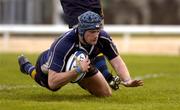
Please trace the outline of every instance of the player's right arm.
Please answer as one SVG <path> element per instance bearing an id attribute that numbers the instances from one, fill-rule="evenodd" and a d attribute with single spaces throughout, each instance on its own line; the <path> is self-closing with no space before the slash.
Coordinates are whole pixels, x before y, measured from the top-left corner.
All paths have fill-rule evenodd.
<path id="1" fill-rule="evenodd" d="M 48 84 L 51 89 L 55 90 L 60 88 L 65 85 L 71 81 L 75 78 L 76 78 L 79 73 L 75 70 L 73 70 L 65 72 L 57 72 L 53 70 L 49 69 L 48 74 Z M 88 72 L 90 61 L 88 58 L 85 59 L 80 62 L 80 68 L 82 72 Z"/>
<path id="2" fill-rule="evenodd" d="M 60 88 L 71 81 L 71 80 L 77 76 L 77 72 L 74 70 L 69 71 L 67 72 L 63 72 L 59 73 L 53 70 L 49 69 L 48 76 L 48 84 L 51 89 L 55 90 Z"/>

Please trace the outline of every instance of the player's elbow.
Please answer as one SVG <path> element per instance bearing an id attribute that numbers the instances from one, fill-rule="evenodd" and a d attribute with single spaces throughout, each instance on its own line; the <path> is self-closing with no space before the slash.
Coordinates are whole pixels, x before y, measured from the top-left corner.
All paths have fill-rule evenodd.
<path id="1" fill-rule="evenodd" d="M 50 90 L 55 91 L 56 91 L 61 88 L 61 84 L 59 84 L 56 77 L 57 77 L 55 72 L 50 70 L 48 76 L 48 85 Z"/>
<path id="2" fill-rule="evenodd" d="M 52 80 L 48 80 L 48 85 L 50 90 L 52 91 L 56 91 L 60 89 L 61 87 L 62 86 L 57 86 L 55 81 Z"/>
<path id="3" fill-rule="evenodd" d="M 108 97 L 112 96 L 112 91 L 110 90 L 106 90 L 108 91 L 104 91 L 102 95 L 101 93 L 101 97 Z"/>

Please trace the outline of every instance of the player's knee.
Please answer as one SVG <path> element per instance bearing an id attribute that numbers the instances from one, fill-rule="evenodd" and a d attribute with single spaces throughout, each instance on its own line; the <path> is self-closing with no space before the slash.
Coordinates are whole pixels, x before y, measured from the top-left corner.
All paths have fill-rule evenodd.
<path id="1" fill-rule="evenodd" d="M 108 97 L 112 96 L 112 92 L 109 88 L 109 90 L 102 90 L 95 94 L 94 95 L 98 97 Z"/>
<path id="2" fill-rule="evenodd" d="M 48 86 L 48 89 L 54 92 L 60 89 L 62 87 L 58 86 L 57 88 L 56 84 L 53 83 L 53 81 L 49 81 L 48 84 L 49 88 Z"/>
<path id="3" fill-rule="evenodd" d="M 55 92 L 59 90 L 61 88 L 49 88 L 50 91 Z"/>
<path id="4" fill-rule="evenodd" d="M 112 91 L 110 90 L 108 90 L 104 92 L 104 96 L 107 97 L 112 96 Z"/>
<path id="5" fill-rule="evenodd" d="M 112 93 L 106 92 L 106 93 L 95 95 L 98 97 L 108 97 L 112 96 Z"/>
<path id="6" fill-rule="evenodd" d="M 55 92 L 59 90 L 60 88 L 59 86 L 58 88 L 56 87 L 49 86 L 48 89 L 53 92 Z"/>

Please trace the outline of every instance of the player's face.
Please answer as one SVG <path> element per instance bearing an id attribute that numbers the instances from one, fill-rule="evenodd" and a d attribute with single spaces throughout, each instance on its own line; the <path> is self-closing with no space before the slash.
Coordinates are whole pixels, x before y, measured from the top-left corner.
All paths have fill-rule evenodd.
<path id="1" fill-rule="evenodd" d="M 97 29 L 93 30 L 89 30 L 85 32 L 84 38 L 87 43 L 93 45 L 95 45 L 97 42 L 100 31 L 100 29 Z"/>

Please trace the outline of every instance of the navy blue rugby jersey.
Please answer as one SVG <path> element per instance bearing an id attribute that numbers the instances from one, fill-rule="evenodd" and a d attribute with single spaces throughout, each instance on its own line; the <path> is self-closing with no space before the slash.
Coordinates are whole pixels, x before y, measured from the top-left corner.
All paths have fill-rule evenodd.
<path id="1" fill-rule="evenodd" d="M 80 49 L 81 49 L 85 50 L 88 54 L 90 59 L 92 59 L 98 55 L 100 53 L 102 53 L 110 60 L 116 57 L 118 54 L 116 47 L 112 41 L 111 37 L 104 31 L 102 30 L 99 35 L 98 41 L 96 45 L 84 45 L 79 42 L 78 36 L 77 29 L 74 29 L 70 31 L 61 36 L 55 41 L 54 42 L 51 46 L 47 53 L 48 55 L 47 59 L 43 59 L 46 60 L 42 62 L 47 62 L 48 66 L 48 68 L 57 72 L 64 72 L 65 70 L 65 66 L 68 59 L 74 52 Z M 45 56 L 47 56 L 46 54 Z"/>
<path id="2" fill-rule="evenodd" d="M 78 16 L 87 11 L 92 11 L 99 14 L 99 15 L 103 16 L 101 4 L 101 1 L 99 0 L 60 0 L 63 10 L 64 10 L 65 20 L 68 24 L 71 29 L 74 25 L 78 24 Z"/>

